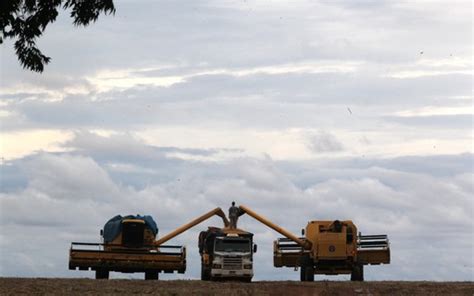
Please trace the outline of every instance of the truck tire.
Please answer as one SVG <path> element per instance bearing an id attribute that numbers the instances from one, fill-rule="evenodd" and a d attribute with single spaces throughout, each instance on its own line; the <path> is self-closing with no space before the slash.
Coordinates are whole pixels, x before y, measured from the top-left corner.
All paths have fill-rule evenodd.
<path id="1" fill-rule="evenodd" d="M 355 264 L 352 269 L 351 277 L 351 281 L 364 281 L 363 265 L 361 264 Z"/>
<path id="2" fill-rule="evenodd" d="M 210 271 L 205 265 L 201 265 L 201 280 L 204 281 L 210 281 L 211 278 Z"/>
<path id="3" fill-rule="evenodd" d="M 109 270 L 105 269 L 97 269 L 95 273 L 95 278 L 98 279 L 109 279 Z"/>
<path id="4" fill-rule="evenodd" d="M 159 273 L 155 271 L 146 271 L 145 274 L 145 280 L 158 280 L 159 278 Z"/>

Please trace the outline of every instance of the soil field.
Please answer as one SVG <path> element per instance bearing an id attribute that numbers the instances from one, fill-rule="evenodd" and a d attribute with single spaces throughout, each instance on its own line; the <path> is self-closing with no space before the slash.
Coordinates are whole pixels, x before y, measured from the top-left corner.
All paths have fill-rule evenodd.
<path id="1" fill-rule="evenodd" d="M 52 278 L 0 278 L 0 295 L 221 295 L 225 296 L 240 295 L 337 295 L 345 296 L 356 295 L 467 295 L 474 296 L 474 282 L 402 282 L 396 281 L 364 282 L 324 281 L 308 283 L 288 281 L 271 282 L 267 281 L 247 283 L 221 282 L 205 282 L 194 280 L 155 281 L 133 280 L 56 279 Z"/>

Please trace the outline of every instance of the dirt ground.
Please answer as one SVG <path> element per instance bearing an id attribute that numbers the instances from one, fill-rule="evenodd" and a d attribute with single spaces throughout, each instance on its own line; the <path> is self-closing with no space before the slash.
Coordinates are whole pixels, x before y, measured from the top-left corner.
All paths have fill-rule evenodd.
<path id="1" fill-rule="evenodd" d="M 191 280 L 157 281 L 131 280 L 58 279 L 50 278 L 0 278 L 0 295 L 223 295 L 227 296 L 238 295 L 337 295 L 345 296 L 356 295 L 467 295 L 474 296 L 474 282 L 399 282 L 395 281 L 365 282 L 324 281 L 309 283 L 286 281 L 272 282 L 268 281 L 247 283 L 219 282 L 206 282 Z"/>

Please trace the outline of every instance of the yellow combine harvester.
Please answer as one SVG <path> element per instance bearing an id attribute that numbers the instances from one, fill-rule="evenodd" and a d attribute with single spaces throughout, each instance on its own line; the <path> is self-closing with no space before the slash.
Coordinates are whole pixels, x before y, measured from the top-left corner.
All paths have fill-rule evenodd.
<path id="1" fill-rule="evenodd" d="M 167 241 L 207 219 L 215 215 L 220 216 L 223 220 L 224 226 L 228 226 L 229 222 L 220 208 L 216 208 L 169 233 L 160 239 L 155 240 L 158 230 L 154 221 L 150 216 L 129 216 L 125 217 L 117 216 L 110 220 L 101 231 L 104 243 L 88 243 L 72 242 L 69 255 L 69 270 L 94 270 L 96 274 L 96 279 L 108 279 L 110 271 L 129 273 L 144 272 L 147 280 L 158 279 L 159 272 L 172 273 L 176 271 L 183 274 L 186 269 L 186 250 L 184 246 L 168 245 L 162 245 Z"/>
<path id="2" fill-rule="evenodd" d="M 351 274 L 351 281 L 364 281 L 363 266 L 369 264 L 374 265 L 390 263 L 390 249 L 387 235 L 361 235 L 352 221 L 341 221 L 337 220 L 331 221 L 309 221 L 303 233 L 304 237 L 298 237 L 289 232 L 244 206 L 240 206 L 241 211 L 247 214 L 286 237 L 280 238 L 274 242 L 274 266 L 300 268 L 301 281 L 314 281 L 314 274 L 336 275 L 341 274 Z"/>

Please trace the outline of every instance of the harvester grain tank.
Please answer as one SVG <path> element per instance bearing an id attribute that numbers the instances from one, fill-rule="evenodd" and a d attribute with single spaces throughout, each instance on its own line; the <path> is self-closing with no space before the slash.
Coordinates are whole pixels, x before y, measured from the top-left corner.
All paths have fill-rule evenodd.
<path id="1" fill-rule="evenodd" d="M 315 274 L 335 275 L 340 274 L 351 274 L 351 281 L 363 281 L 364 277 L 363 269 L 365 265 L 390 264 L 390 248 L 387 235 L 361 235 L 353 222 L 349 220 L 343 221 L 336 220 L 330 221 L 309 221 L 303 232 L 304 237 L 298 237 L 244 206 L 239 206 L 242 211 L 281 234 L 285 237 L 277 239 L 274 243 L 274 267 L 285 267 L 300 268 L 300 275 L 301 281 L 313 281 Z"/>
<path id="2" fill-rule="evenodd" d="M 176 271 L 183 274 L 186 269 L 186 247 L 176 245 L 164 245 L 162 244 L 190 228 L 215 215 L 220 216 L 223 220 L 224 226 L 228 226 L 229 222 L 220 208 L 216 208 L 169 233 L 156 241 L 158 231 L 156 224 L 150 216 L 117 216 L 109 220 L 101 231 L 103 243 L 92 243 L 72 242 L 69 257 L 69 270 L 94 270 L 98 279 L 108 279 L 110 271 L 129 273 L 140 272 L 145 272 L 145 279 L 158 279 L 159 272 L 172 273 Z"/>
<path id="3" fill-rule="evenodd" d="M 202 231 L 199 235 L 199 252 L 201 256 L 201 280 L 233 280 L 250 282 L 253 276 L 253 255 L 257 250 L 257 245 L 253 244 L 253 234 L 240 229 L 227 227 L 223 228 L 209 227 L 207 231 Z"/>

